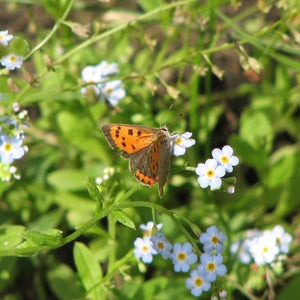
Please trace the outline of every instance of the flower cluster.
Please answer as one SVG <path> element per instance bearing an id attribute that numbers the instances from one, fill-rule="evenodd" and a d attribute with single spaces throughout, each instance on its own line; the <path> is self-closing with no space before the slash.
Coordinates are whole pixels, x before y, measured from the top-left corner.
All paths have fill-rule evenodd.
<path id="1" fill-rule="evenodd" d="M 292 241 L 292 237 L 289 233 L 285 232 L 284 228 L 280 225 L 276 225 L 272 230 L 266 230 L 262 231 L 256 230 L 251 230 L 247 231 L 247 238 L 239 240 L 230 246 L 230 250 L 232 254 L 237 254 L 241 262 L 245 264 L 249 264 L 252 260 L 259 266 L 270 264 L 280 260 L 284 260 L 285 256 L 289 251 L 289 245 Z"/>
<path id="2" fill-rule="evenodd" d="M 1 58 L 0 62 L 2 66 L 9 70 L 13 70 L 16 68 L 21 68 L 21 66 L 23 62 L 23 56 L 17 55 L 13 53 L 8 53 L 8 54 Z M 13 35 L 9 34 L 8 35 L 8 30 L 4 30 L 6 31 L 0 31 L 0 43 L 2 47 L 7 47 L 9 42 L 13 39 Z"/>
<path id="3" fill-rule="evenodd" d="M 24 122 L 27 118 L 27 110 L 20 111 L 20 108 L 18 104 L 14 103 L 13 106 L 13 110 L 15 111 L 15 115 L 11 116 L 4 116 L 0 118 L 0 180 L 10 181 L 12 177 L 20 180 L 20 176 L 17 172 L 17 168 L 11 165 L 14 161 L 23 157 L 28 150 L 27 146 L 23 146 L 24 136 L 24 132 L 20 128 L 21 126 L 25 127 L 28 126 Z"/>
<path id="4" fill-rule="evenodd" d="M 198 176 L 198 182 L 201 188 L 205 188 L 210 186 L 211 190 L 217 189 L 221 187 L 222 183 L 222 178 L 226 172 L 233 172 L 233 166 L 235 166 L 239 163 L 239 159 L 233 155 L 233 150 L 228 144 L 221 149 L 216 148 L 212 152 L 212 159 L 207 159 L 205 163 L 199 163 L 195 171 Z"/>
<path id="5" fill-rule="evenodd" d="M 148 222 L 147 225 L 141 225 L 141 228 L 146 229 L 146 234 L 143 239 L 141 238 L 137 238 L 134 243 L 135 248 L 134 255 L 145 263 L 151 263 L 154 255 L 160 254 L 165 259 L 171 259 L 173 266 L 175 272 L 189 272 L 191 265 L 196 263 L 198 259 L 197 255 L 193 253 L 193 249 L 191 244 L 187 242 L 183 244 L 175 243 L 173 246 L 160 231 L 162 224 L 158 224 L 156 228 L 157 233 L 153 233 L 153 222 Z M 223 276 L 226 272 L 226 267 L 222 264 L 223 260 L 223 256 L 221 254 L 224 248 L 224 243 L 226 239 L 225 235 L 214 226 L 208 228 L 206 233 L 201 234 L 199 241 L 204 245 L 203 248 L 204 252 L 200 257 L 200 262 L 196 269 L 191 270 L 190 277 L 186 279 L 186 287 L 191 290 L 192 295 L 197 296 L 201 295 L 203 291 L 207 291 L 211 288 L 211 283 L 216 280 L 217 276 Z"/>
<path id="6" fill-rule="evenodd" d="M 104 168 L 103 171 L 104 174 L 103 177 L 99 177 L 95 178 L 95 182 L 97 185 L 101 185 L 104 181 L 106 181 L 112 177 L 115 173 L 115 168 L 111 167 L 107 168 Z"/>
<path id="7" fill-rule="evenodd" d="M 150 221 L 145 226 L 144 224 L 140 225 L 140 229 L 144 230 L 144 237 L 142 238 L 137 238 L 134 243 L 135 248 L 134 253 L 135 257 L 139 259 L 140 259 L 145 263 L 151 263 L 153 259 L 153 255 L 159 254 L 157 253 L 159 252 L 155 250 L 153 246 L 151 239 L 150 241 L 152 230 L 153 232 L 154 223 Z M 158 231 L 162 228 L 162 224 L 158 224 L 156 227 Z"/>
<path id="8" fill-rule="evenodd" d="M 126 93 L 122 86 L 122 80 L 116 80 L 108 81 L 110 75 L 115 74 L 119 72 L 117 63 L 110 63 L 103 61 L 95 66 L 88 66 L 83 69 L 81 73 L 81 77 L 84 82 L 92 85 L 81 89 L 81 93 L 85 96 L 91 93 L 96 96 L 99 101 L 104 101 L 109 104 L 113 106 L 117 105 L 119 101 L 125 97 Z"/>
<path id="9" fill-rule="evenodd" d="M 223 260 L 223 256 L 221 254 L 224 249 L 224 243 L 227 239 L 223 232 L 218 230 L 216 226 L 213 225 L 207 229 L 206 233 L 201 233 L 199 240 L 203 245 L 204 253 L 201 255 L 200 260 L 201 263 L 197 266 L 197 269 L 190 272 L 190 277 L 186 279 L 186 286 L 190 289 L 193 296 L 200 296 L 203 291 L 207 291 L 210 289 L 211 283 L 216 280 L 217 276 L 221 276 L 225 274 L 227 270 L 224 264 L 222 264 Z"/>

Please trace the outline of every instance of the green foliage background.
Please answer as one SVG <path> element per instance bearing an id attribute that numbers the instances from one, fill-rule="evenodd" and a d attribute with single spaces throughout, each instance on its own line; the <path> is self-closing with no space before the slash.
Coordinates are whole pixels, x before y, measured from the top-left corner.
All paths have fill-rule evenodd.
<path id="1" fill-rule="evenodd" d="M 1 203 L 0 216 L 0 299 L 193 299 L 183 282 L 188 275 L 173 272 L 171 262 L 155 256 L 153 263 L 145 268 L 132 254 L 134 240 L 141 235 L 139 225 L 153 219 L 153 211 L 157 222 L 164 222 L 163 232 L 172 243 L 191 241 L 197 246 L 196 231 L 215 224 L 228 238 L 223 259 L 228 271 L 226 277 L 220 280 L 214 290 L 226 288 L 230 299 L 287 298 L 287 294 L 299 298 L 299 219 L 300 185 L 299 136 L 300 10 L 296 0 L 264 1 L 211 0 L 207 1 L 113 1 L 32 0 L 28 1 L 1 1 L 1 30 L 8 30 L 19 39 L 9 47 L 25 55 L 23 71 L 0 75 L 1 92 L 7 94 L 8 100 L 0 103 L 9 110 L 14 101 L 29 110 L 30 126 L 25 132 L 29 153 L 17 164 L 23 178 L 12 183 L 0 182 Z M 152 190 L 137 183 L 128 171 L 128 163 L 110 149 L 100 130 L 101 126 L 113 122 L 139 124 L 157 127 L 166 123 L 170 131 L 191 131 L 197 142 L 183 158 L 173 158 L 170 175 L 162 200 L 158 197 L 156 185 Z M 262 268 L 257 270 L 241 263 L 229 253 L 229 245 L 251 228 L 266 229 L 280 223 L 295 237 L 289 257 L 280 270 Z M 127 96 L 114 108 L 81 96 L 80 72 L 86 65 L 95 65 L 104 60 L 118 63 Z M 233 195 L 201 189 L 191 168 L 210 157 L 211 150 L 229 143 L 241 161 L 233 174 L 237 178 L 236 191 Z M 103 176 L 106 167 L 115 167 L 115 173 L 97 189 L 94 178 Z M 79 36 L 77 29 L 85 32 L 88 22 L 92 30 L 85 36 Z M 8 79 L 13 79 L 19 89 L 13 91 L 9 88 Z M 200 297 L 211 299 L 210 291 Z"/>

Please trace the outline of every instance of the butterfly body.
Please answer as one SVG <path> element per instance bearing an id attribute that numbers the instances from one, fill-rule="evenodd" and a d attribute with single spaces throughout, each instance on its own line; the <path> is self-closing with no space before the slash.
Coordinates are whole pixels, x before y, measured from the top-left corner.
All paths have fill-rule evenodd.
<path id="1" fill-rule="evenodd" d="M 102 127 L 102 130 L 108 142 L 113 149 L 122 149 L 121 156 L 129 160 L 129 170 L 135 170 L 136 168 L 135 178 L 142 183 L 151 187 L 158 182 L 160 198 L 163 195 L 163 187 L 166 182 L 166 179 L 169 172 L 169 164 L 170 156 L 174 143 L 172 136 L 165 126 L 158 129 L 145 126 L 125 124 L 109 124 Z"/>

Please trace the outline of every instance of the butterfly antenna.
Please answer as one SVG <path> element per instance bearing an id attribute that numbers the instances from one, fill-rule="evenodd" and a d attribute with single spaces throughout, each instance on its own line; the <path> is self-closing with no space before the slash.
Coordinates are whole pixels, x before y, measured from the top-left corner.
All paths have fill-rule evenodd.
<path id="1" fill-rule="evenodd" d="M 183 117 L 185 115 L 183 113 L 179 113 L 178 115 L 173 118 L 169 119 L 168 122 L 166 122 L 166 126 L 167 124 L 167 123 L 174 122 L 172 121 L 177 120 Z"/>
<path id="2" fill-rule="evenodd" d="M 172 103 L 167 110 L 162 114 L 161 120 L 164 121 L 162 120 L 167 119 L 165 117 L 168 112 L 172 110 L 174 105 Z M 167 122 L 163 122 L 163 123 L 165 126 Z M 162 127 L 162 124 L 160 124 L 160 127 Z"/>

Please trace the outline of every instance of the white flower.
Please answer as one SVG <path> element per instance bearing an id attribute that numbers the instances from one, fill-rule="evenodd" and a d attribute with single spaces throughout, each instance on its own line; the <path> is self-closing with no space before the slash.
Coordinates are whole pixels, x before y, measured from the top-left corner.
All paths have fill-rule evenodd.
<path id="1" fill-rule="evenodd" d="M 201 163 L 200 162 L 195 170 L 197 175 L 199 175 L 198 182 L 200 186 L 200 187 L 205 188 L 209 186 L 212 188 L 210 189 L 215 189 L 219 188 L 222 184 L 222 180 L 221 179 L 225 174 L 225 168 L 222 166 L 218 165 L 216 160 L 214 159 L 207 159 L 205 163 L 205 164 Z"/>
<path id="2" fill-rule="evenodd" d="M 148 221 L 150 222 L 147 222 L 147 224 L 141 224 L 140 226 L 140 230 L 141 228 L 144 232 L 144 235 L 151 235 L 154 224 L 152 221 Z M 156 225 L 158 231 L 164 226 L 162 225 L 164 224 L 160 223 Z"/>
<path id="3" fill-rule="evenodd" d="M 125 97 L 126 96 L 126 92 L 125 91 L 122 87 L 122 81 L 120 80 L 115 80 L 97 86 L 101 89 L 101 91 L 100 100 L 105 101 L 107 101 L 113 106 L 117 105 L 119 101 Z"/>
<path id="4" fill-rule="evenodd" d="M 96 177 L 98 178 L 95 178 L 95 184 L 97 185 L 101 185 L 103 181 L 104 180 L 100 177 Z"/>
<path id="5" fill-rule="evenodd" d="M 109 64 L 107 61 L 103 61 L 96 66 L 97 69 L 103 78 L 104 77 L 112 74 L 119 73 L 118 65 L 117 63 L 113 63 Z"/>
<path id="6" fill-rule="evenodd" d="M 166 238 L 162 233 L 158 233 L 158 234 L 152 236 L 150 239 L 152 241 L 153 245 L 152 245 L 155 250 L 159 253 L 160 253 L 163 258 L 166 259 L 171 258 L 171 256 L 172 244 L 166 240 Z"/>
<path id="7" fill-rule="evenodd" d="M 200 296 L 202 293 L 202 291 L 207 291 L 209 290 L 211 286 L 210 282 L 206 279 L 204 275 L 200 274 L 197 270 L 192 270 L 190 273 L 190 277 L 186 279 L 185 283 L 187 288 L 191 290 L 191 294 L 196 297 Z"/>
<path id="8" fill-rule="evenodd" d="M 279 225 L 277 225 L 273 228 L 272 232 L 275 239 L 275 242 L 278 247 L 279 247 L 280 253 L 287 254 L 289 251 L 289 244 L 290 244 L 292 240 L 292 236 L 288 233 L 286 233 L 283 227 Z"/>
<path id="9" fill-rule="evenodd" d="M 19 103 L 16 103 L 16 102 L 12 104 L 12 109 L 16 112 L 20 111 L 20 107 Z"/>
<path id="10" fill-rule="evenodd" d="M 23 141 L 23 139 L 15 136 L 10 138 L 5 134 L 0 134 L 0 154 L 1 160 L 3 163 L 8 165 L 12 163 L 14 159 L 19 159 L 24 156 L 25 152 L 26 148 L 21 146 Z"/>
<path id="11" fill-rule="evenodd" d="M 81 77 L 84 82 L 89 83 L 97 83 L 102 81 L 103 80 L 102 75 L 100 71 L 97 67 L 93 66 L 86 66 L 81 72 Z M 96 95 L 99 96 L 101 91 L 96 85 L 93 85 L 92 87 Z M 87 88 L 81 88 L 81 92 L 84 96 L 85 95 L 87 94 L 90 87 L 85 87 Z"/>
<path id="12" fill-rule="evenodd" d="M 227 172 L 232 172 L 233 168 L 233 166 L 235 166 L 239 163 L 239 159 L 235 156 L 233 156 L 233 150 L 229 145 L 225 145 L 221 150 L 217 148 L 212 150 L 212 156 L 217 162 L 223 166 Z"/>
<path id="13" fill-rule="evenodd" d="M 247 239 L 243 241 L 241 240 L 231 245 L 230 249 L 231 253 L 235 253 L 239 250 L 238 254 L 241 261 L 246 264 L 250 263 L 251 258 L 253 258 L 256 264 L 259 266 L 267 264 L 273 265 L 276 260 L 280 260 L 280 253 L 287 254 L 289 250 L 289 244 L 292 240 L 292 236 L 290 234 L 286 233 L 283 227 L 277 224 L 272 230 L 268 230 L 260 231 L 256 229 L 246 231 Z"/>
<path id="14" fill-rule="evenodd" d="M 1 61 L 2 66 L 3 66 L 10 70 L 14 70 L 16 68 L 21 68 L 21 66 L 23 63 L 22 58 L 23 60 L 23 56 L 21 56 L 13 54 L 8 54 L 8 55 L 2 58 Z"/>
<path id="15" fill-rule="evenodd" d="M 144 238 L 137 238 L 134 243 L 134 246 L 137 248 L 134 250 L 134 254 L 137 258 L 141 258 L 141 260 L 145 263 L 151 263 L 153 259 L 153 255 L 157 255 L 157 251 L 152 247 L 152 242 L 150 241 L 150 237 L 146 237 Z"/>
<path id="16" fill-rule="evenodd" d="M 15 166 L 11 166 L 9 169 L 9 171 L 11 174 L 15 174 L 17 172 L 17 168 Z"/>
<path id="17" fill-rule="evenodd" d="M 189 269 L 191 264 L 194 264 L 197 260 L 197 256 L 192 251 L 192 245 L 189 243 L 185 243 L 182 245 L 178 243 L 176 243 L 173 247 L 172 261 L 174 265 L 174 271 L 177 272 L 187 272 Z"/>
<path id="18" fill-rule="evenodd" d="M 268 232 L 265 231 L 261 236 L 253 238 L 252 242 L 250 246 L 249 250 L 256 264 L 259 266 L 266 264 L 269 264 L 275 261 L 277 254 L 279 254 L 279 249 L 277 245 L 273 235 Z"/>
<path id="19" fill-rule="evenodd" d="M 205 253 L 201 255 L 200 259 L 201 263 L 197 267 L 198 272 L 203 275 L 204 275 L 207 280 L 212 282 L 215 281 L 217 276 L 221 276 L 225 274 L 227 270 L 226 269 L 225 265 L 222 264 L 223 260 L 223 256 L 220 254 L 212 255 L 212 256 L 206 253 Z"/>
<path id="20" fill-rule="evenodd" d="M 191 132 L 186 132 L 181 135 L 176 135 L 172 136 L 173 140 L 174 140 L 173 155 L 178 156 L 184 155 L 186 150 L 186 148 L 192 147 L 195 143 L 195 140 L 189 138 L 193 135 L 192 134 Z"/>
<path id="21" fill-rule="evenodd" d="M 7 46 L 9 41 L 13 39 L 13 35 L 8 34 L 8 30 L 4 30 L 6 31 L 0 31 L 0 43 L 5 47 Z"/>
<path id="22" fill-rule="evenodd" d="M 230 194 L 234 194 L 235 192 L 235 186 L 229 186 L 227 189 L 227 193 Z"/>
<path id="23" fill-rule="evenodd" d="M 220 298 L 226 298 L 227 296 L 227 291 L 224 289 L 220 291 L 219 294 Z"/>
<path id="24" fill-rule="evenodd" d="M 216 226 L 212 225 L 214 226 L 208 227 L 206 233 L 201 233 L 199 240 L 204 246 L 204 251 L 207 253 L 211 253 L 214 249 L 217 253 L 221 253 L 224 249 L 224 244 L 223 244 L 227 239 L 223 232 L 218 230 Z"/>

